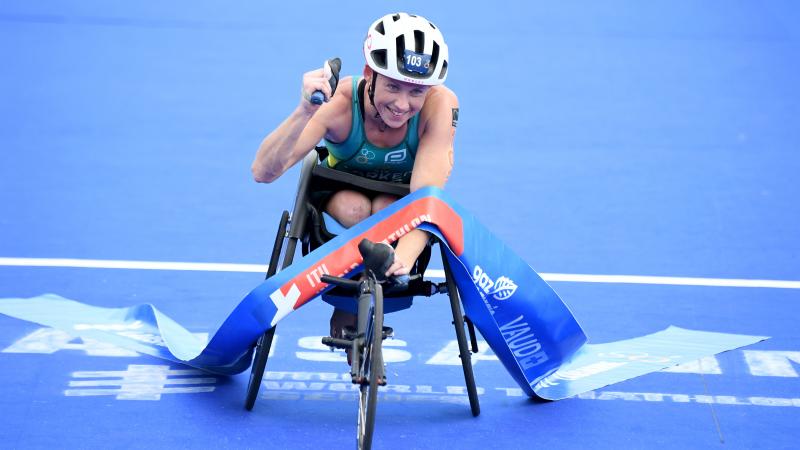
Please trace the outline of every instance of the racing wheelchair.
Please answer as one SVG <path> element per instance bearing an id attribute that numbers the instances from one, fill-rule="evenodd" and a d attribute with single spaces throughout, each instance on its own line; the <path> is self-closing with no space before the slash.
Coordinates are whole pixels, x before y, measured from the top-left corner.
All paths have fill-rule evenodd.
<path id="1" fill-rule="evenodd" d="M 335 286 L 328 293 L 329 298 L 349 299 L 357 313 L 357 328 L 346 330 L 342 338 L 325 337 L 322 342 L 332 348 L 347 349 L 350 353 L 352 382 L 359 385 L 358 448 L 369 448 L 374 424 L 378 386 L 386 384 L 380 341 L 392 335 L 393 330 L 383 326 L 384 297 L 392 300 L 386 312 L 408 308 L 414 296 L 431 296 L 437 293 L 446 293 L 449 298 L 453 320 L 472 416 L 479 416 L 480 407 L 472 369 L 471 353 L 479 351 L 472 322 L 462 312 L 458 291 L 445 254 L 445 247 L 434 236 L 415 264 L 407 280 L 383 279 L 383 273 L 367 261 L 387 262 L 386 257 L 393 258 L 393 253 L 379 257 L 367 252 L 374 250 L 369 242 L 358 246 L 364 258 L 364 274 L 359 278 L 344 279 L 325 275 L 322 281 Z M 292 213 L 284 211 L 280 220 L 269 262 L 267 279 L 292 264 L 298 244 L 304 256 L 336 236 L 326 225 L 323 211 L 328 195 L 342 189 L 355 189 L 368 194 L 387 194 L 402 197 L 410 192 L 409 185 L 373 180 L 325 167 L 319 163 L 327 157 L 326 147 L 317 147 L 303 160 L 298 188 Z M 252 410 L 258 395 L 276 328 L 272 326 L 254 344 L 254 355 L 245 403 L 246 410 Z M 439 244 L 444 268 L 445 282 L 436 283 L 423 279 L 435 244 Z M 337 303 L 325 300 L 338 307 Z"/>

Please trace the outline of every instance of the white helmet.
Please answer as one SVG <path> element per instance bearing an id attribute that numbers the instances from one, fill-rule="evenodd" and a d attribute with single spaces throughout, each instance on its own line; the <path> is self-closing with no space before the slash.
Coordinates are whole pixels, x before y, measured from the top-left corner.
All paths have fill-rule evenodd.
<path id="1" fill-rule="evenodd" d="M 448 48 L 439 29 L 424 17 L 402 13 L 384 15 L 370 26 L 363 47 L 367 64 L 376 72 L 396 80 L 425 85 L 440 85 L 446 80 L 448 61 Z"/>

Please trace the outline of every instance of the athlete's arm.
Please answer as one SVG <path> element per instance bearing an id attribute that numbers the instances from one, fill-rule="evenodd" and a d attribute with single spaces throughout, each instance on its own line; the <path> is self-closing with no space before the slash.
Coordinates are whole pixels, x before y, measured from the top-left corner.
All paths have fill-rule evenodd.
<path id="1" fill-rule="evenodd" d="M 420 123 L 424 125 L 416 155 L 410 185 L 411 192 L 430 186 L 444 187 L 450 175 L 454 161 L 454 140 L 458 110 L 458 101 L 456 95 L 446 87 L 442 86 L 432 89 L 421 112 Z M 395 264 L 386 272 L 396 275 L 407 274 L 427 244 L 428 234 L 421 230 L 414 230 L 399 239 L 395 254 Z"/>
<path id="2" fill-rule="evenodd" d="M 326 134 L 333 119 L 342 114 L 342 110 L 349 107 L 349 102 L 344 95 L 331 96 L 330 84 L 323 75 L 323 70 L 319 69 L 304 74 L 300 103 L 284 122 L 280 125 L 262 141 L 251 167 L 254 179 L 258 182 L 268 183 L 274 181 L 305 156 Z M 317 90 L 321 90 L 330 101 L 320 106 L 312 104 L 309 100 L 311 94 Z"/>

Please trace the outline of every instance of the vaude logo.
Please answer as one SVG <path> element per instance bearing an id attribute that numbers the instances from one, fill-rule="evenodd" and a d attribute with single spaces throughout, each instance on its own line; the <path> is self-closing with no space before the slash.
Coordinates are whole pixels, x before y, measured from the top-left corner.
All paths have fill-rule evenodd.
<path id="1" fill-rule="evenodd" d="M 408 149 L 404 148 L 399 150 L 388 152 L 385 156 L 385 162 L 389 164 L 397 164 L 401 163 L 406 160 L 407 156 L 407 150 Z"/>
<path id="2" fill-rule="evenodd" d="M 473 272 L 472 276 L 475 283 L 487 296 L 491 296 L 497 300 L 508 300 L 516 291 L 518 286 L 510 278 L 503 276 L 499 277 L 496 281 L 491 279 L 483 270 L 481 267 L 476 265 Z"/>

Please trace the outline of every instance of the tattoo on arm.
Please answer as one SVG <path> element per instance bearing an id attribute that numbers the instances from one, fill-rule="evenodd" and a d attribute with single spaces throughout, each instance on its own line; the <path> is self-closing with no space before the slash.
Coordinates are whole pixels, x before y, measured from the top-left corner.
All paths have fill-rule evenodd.
<path id="1" fill-rule="evenodd" d="M 452 108 L 452 127 L 457 127 L 458 120 L 459 116 L 459 108 Z"/>

